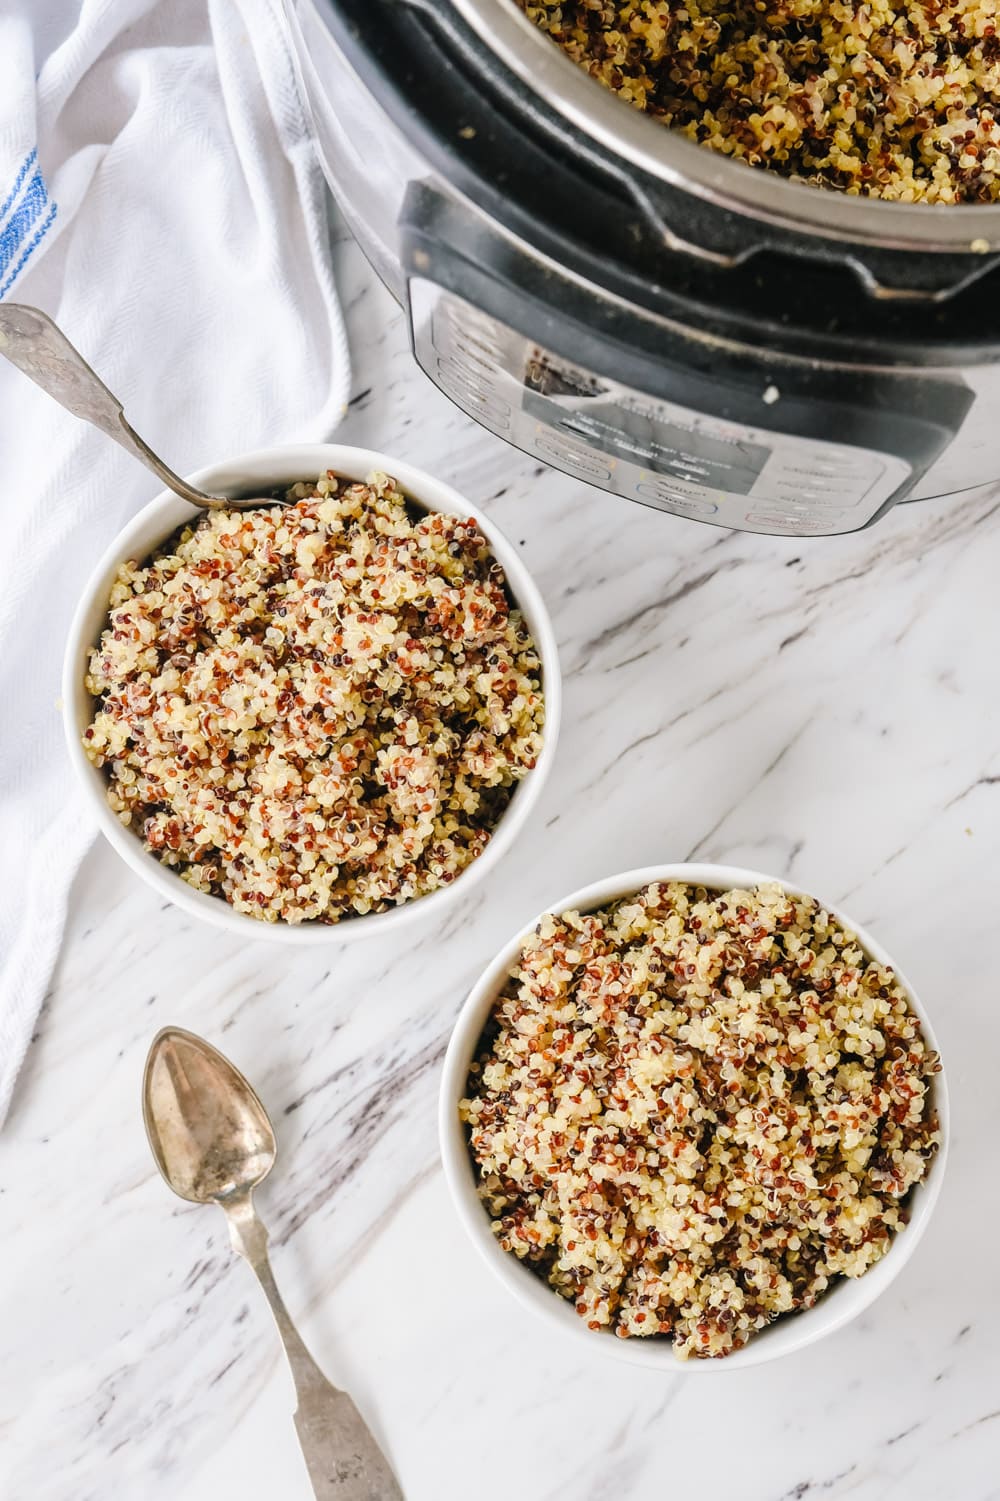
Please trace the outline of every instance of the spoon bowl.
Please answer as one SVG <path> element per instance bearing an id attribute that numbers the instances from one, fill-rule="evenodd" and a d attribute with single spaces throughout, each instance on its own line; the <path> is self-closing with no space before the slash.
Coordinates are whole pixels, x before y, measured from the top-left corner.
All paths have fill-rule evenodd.
<path id="1" fill-rule="evenodd" d="M 154 1039 L 146 1062 L 143 1085 L 143 1118 L 155 1161 L 166 1182 L 180 1197 L 197 1204 L 248 1193 L 268 1175 L 276 1158 L 276 1142 L 270 1120 L 254 1089 L 232 1063 L 204 1040 L 178 1027 L 164 1028 Z"/>

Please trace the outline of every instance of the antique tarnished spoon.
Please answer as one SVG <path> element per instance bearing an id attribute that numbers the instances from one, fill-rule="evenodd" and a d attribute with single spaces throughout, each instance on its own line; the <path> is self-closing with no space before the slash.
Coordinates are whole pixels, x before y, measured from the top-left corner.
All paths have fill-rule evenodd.
<path id="1" fill-rule="evenodd" d="M 156 474 L 160 481 L 187 502 L 204 509 L 243 509 L 287 503 L 283 491 L 264 496 L 257 495 L 225 497 L 209 494 L 190 484 L 171 470 L 135 431 L 125 418 L 122 403 L 113 395 L 50 316 L 33 307 L 15 303 L 0 303 L 0 353 L 71 413 L 100 429 Z"/>
<path id="2" fill-rule="evenodd" d="M 252 1203 L 252 1191 L 270 1172 L 276 1157 L 276 1141 L 269 1117 L 252 1087 L 233 1065 L 206 1041 L 180 1028 L 166 1028 L 154 1038 L 146 1063 L 143 1088 L 143 1116 L 152 1152 L 165 1181 L 180 1197 L 195 1203 L 216 1203 L 226 1213 L 233 1248 L 248 1262 L 268 1299 L 289 1364 L 297 1393 L 296 1428 L 317 1501 L 404 1501 L 402 1492 L 376 1442 L 349 1395 L 331 1385 L 311 1357 L 289 1315 L 276 1286 L 267 1256 L 267 1232 Z"/>

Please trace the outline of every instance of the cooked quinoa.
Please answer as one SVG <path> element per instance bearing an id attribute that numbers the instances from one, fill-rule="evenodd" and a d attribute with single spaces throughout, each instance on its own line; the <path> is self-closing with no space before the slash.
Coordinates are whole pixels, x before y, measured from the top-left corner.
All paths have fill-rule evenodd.
<path id="1" fill-rule="evenodd" d="M 622 98 L 700 143 L 746 162 L 852 193 L 910 202 L 987 203 L 1000 200 L 1000 46 L 996 0 L 653 0 L 517 0 L 529 18 L 566 50 L 571 58 Z"/>
<path id="2" fill-rule="evenodd" d="M 209 513 L 149 559 L 123 565 L 111 593 L 108 625 L 91 657 L 86 686 L 97 702 L 83 744 L 92 762 L 107 771 L 109 803 L 155 855 L 191 885 L 265 921 L 326 922 L 388 908 L 448 884 L 483 851 L 518 782 L 533 768 L 541 749 L 544 712 L 540 660 L 521 613 L 509 599 L 504 575 L 475 520 L 413 509 L 392 478 L 376 473 L 363 485 L 328 475 L 292 488 L 290 506 Z"/>
<path id="3" fill-rule="evenodd" d="M 595 1331 L 610 1327 L 620 1336 L 668 1336 L 680 1358 L 728 1356 L 778 1316 L 811 1306 L 835 1278 L 860 1276 L 884 1255 L 906 1218 L 905 1196 L 925 1175 L 940 1138 L 928 1086 L 939 1065 L 893 971 L 865 955 L 854 936 L 811 898 L 788 896 L 777 883 L 719 893 L 670 882 L 655 884 L 603 911 L 546 916 L 525 943 L 481 1040 L 461 1106 L 482 1199 L 501 1245 L 541 1275 Z"/>

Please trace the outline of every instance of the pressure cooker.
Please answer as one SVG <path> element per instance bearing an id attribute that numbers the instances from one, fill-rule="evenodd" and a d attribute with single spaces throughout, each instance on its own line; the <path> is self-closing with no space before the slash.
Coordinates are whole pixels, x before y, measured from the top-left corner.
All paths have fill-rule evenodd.
<path id="1" fill-rule="evenodd" d="M 666 512 L 731 528 L 801 537 L 854 531 L 876 522 L 893 504 L 961 492 L 1000 478 L 1000 207 L 906 204 L 846 195 L 781 177 L 696 145 L 619 100 L 568 59 L 510 0 L 284 0 L 302 83 L 328 178 L 347 221 L 374 266 L 407 312 L 414 358 L 444 393 L 491 432 L 574 477 Z"/>

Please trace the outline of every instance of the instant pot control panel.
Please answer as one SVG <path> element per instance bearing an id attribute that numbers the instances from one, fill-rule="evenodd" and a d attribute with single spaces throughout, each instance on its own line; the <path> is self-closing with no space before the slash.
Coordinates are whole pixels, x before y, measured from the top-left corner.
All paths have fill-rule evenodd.
<path id="1" fill-rule="evenodd" d="M 640 503 L 726 528 L 801 537 L 849 533 L 871 524 L 892 505 L 906 498 L 959 432 L 976 398 L 959 370 L 808 357 L 770 347 L 761 348 L 611 297 L 557 263 L 543 258 L 447 191 L 426 180 L 409 184 L 400 219 L 402 263 L 414 355 L 426 373 L 457 405 L 493 432 L 568 474 Z"/>
<path id="2" fill-rule="evenodd" d="M 898 453 L 822 439 L 780 432 L 781 404 L 791 393 L 769 379 L 758 394 L 762 410 L 774 414 L 774 429 L 733 421 L 672 401 L 657 398 L 577 366 L 432 281 L 417 277 L 409 282 L 413 348 L 421 367 L 460 408 L 499 436 L 569 474 L 645 505 L 730 528 L 790 536 L 852 532 L 868 524 L 912 482 L 915 464 Z"/>

